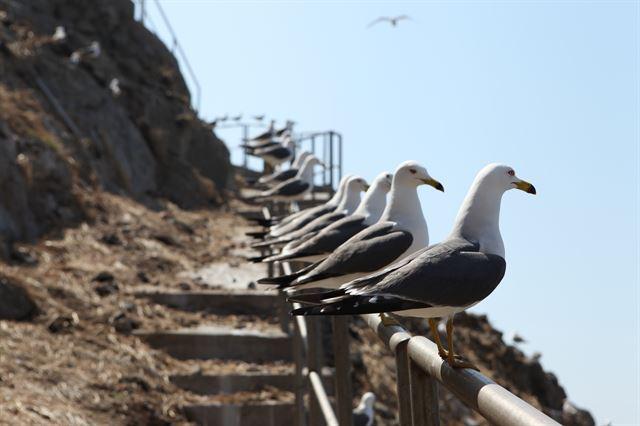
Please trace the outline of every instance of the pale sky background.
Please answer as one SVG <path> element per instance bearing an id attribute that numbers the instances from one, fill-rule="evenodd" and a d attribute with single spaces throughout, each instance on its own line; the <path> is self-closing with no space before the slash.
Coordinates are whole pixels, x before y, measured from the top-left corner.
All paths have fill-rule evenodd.
<path id="1" fill-rule="evenodd" d="M 391 2 L 209 1 L 166 0 L 162 1 L 203 88 L 201 116 L 208 119 L 227 113 L 264 114 L 281 120 L 292 118 L 298 122 L 297 130 L 337 130 L 345 137 L 345 171 L 371 178 L 407 159 L 419 160 L 446 188 L 444 195 L 425 187 L 419 190 L 433 243 L 446 236 L 461 201 L 476 172 L 488 162 L 504 162 L 514 167 L 519 176 L 536 184 L 537 197 L 513 190 L 503 198 L 501 228 L 507 252 L 507 274 L 499 288 L 472 311 L 487 314 L 495 327 L 507 333 L 516 330 L 530 342 L 522 348 L 528 353 L 541 350 L 543 368 L 556 373 L 572 401 L 592 411 L 599 424 L 639 424 L 638 362 L 639 98 L 639 7 L 636 1 L 437 1 Z M 376 16 L 408 14 L 414 18 L 393 29 L 387 25 L 365 28 Z M 239 131 L 219 131 L 239 160 Z M 169 37 L 152 2 L 148 2 L 149 13 L 163 40 Z"/>

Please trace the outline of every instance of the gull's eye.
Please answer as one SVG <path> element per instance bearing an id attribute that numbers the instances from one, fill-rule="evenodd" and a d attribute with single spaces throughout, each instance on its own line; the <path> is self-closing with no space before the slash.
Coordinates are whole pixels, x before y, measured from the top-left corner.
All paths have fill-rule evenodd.
<path id="1" fill-rule="evenodd" d="M 515 174 L 514 170 L 510 170 L 506 173 L 511 176 L 515 176 Z"/>
<path id="2" fill-rule="evenodd" d="M 416 174 L 417 172 L 417 170 L 415 169 L 409 169 L 410 173 L 412 174 Z"/>

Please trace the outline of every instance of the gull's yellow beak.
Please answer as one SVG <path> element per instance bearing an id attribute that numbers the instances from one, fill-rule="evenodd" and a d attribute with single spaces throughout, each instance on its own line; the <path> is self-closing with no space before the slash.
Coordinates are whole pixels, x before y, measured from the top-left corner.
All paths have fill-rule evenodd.
<path id="1" fill-rule="evenodd" d="M 515 182 L 515 184 L 517 189 L 521 190 L 530 194 L 536 194 L 536 190 L 534 186 L 530 183 L 523 180 L 519 180 L 521 181 Z"/>
<path id="2" fill-rule="evenodd" d="M 369 190 L 370 188 L 370 184 L 369 186 L 368 184 L 364 186 L 365 190 L 364 188 L 365 192 Z"/>
<path id="3" fill-rule="evenodd" d="M 436 180 L 432 178 L 427 178 L 429 179 L 421 179 L 421 181 L 428 185 L 429 185 L 440 191 L 444 192 L 444 188 L 442 184 Z"/>

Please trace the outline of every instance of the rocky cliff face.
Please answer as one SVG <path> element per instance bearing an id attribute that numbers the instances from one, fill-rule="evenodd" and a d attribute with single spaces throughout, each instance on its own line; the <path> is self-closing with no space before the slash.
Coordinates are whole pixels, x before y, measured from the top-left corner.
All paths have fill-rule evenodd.
<path id="1" fill-rule="evenodd" d="M 83 206 L 76 194 L 83 190 L 102 189 L 130 196 L 149 204 L 157 197 L 164 197 L 186 208 L 218 204 L 231 172 L 228 149 L 196 115 L 190 106 L 190 96 L 175 59 L 160 40 L 133 19 L 133 3 L 129 0 L 0 0 L 0 238 L 5 242 L 34 238 L 53 228 L 78 221 L 83 215 Z M 59 26 L 64 27 L 66 37 L 53 36 Z"/>

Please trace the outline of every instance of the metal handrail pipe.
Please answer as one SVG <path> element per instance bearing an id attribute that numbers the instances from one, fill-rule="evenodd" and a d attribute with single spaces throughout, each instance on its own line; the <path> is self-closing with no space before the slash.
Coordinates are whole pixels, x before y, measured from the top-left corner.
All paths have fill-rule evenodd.
<path id="1" fill-rule="evenodd" d="M 441 359 L 434 343 L 422 336 L 412 336 L 400 326 L 382 326 L 379 315 L 375 314 L 362 315 L 370 327 L 374 330 L 387 346 L 394 351 L 397 344 L 409 338 L 408 345 L 408 357 L 427 374 L 433 377 L 466 404 L 486 418 L 489 422 L 498 426 L 559 425 L 557 422 L 475 370 L 468 369 L 458 370 L 450 368 L 448 364 Z"/>
<path id="2" fill-rule="evenodd" d="M 320 407 L 327 426 L 339 426 L 339 424 L 332 407 L 324 388 L 319 374 L 315 371 L 310 371 L 308 375 L 313 393 Z"/>

